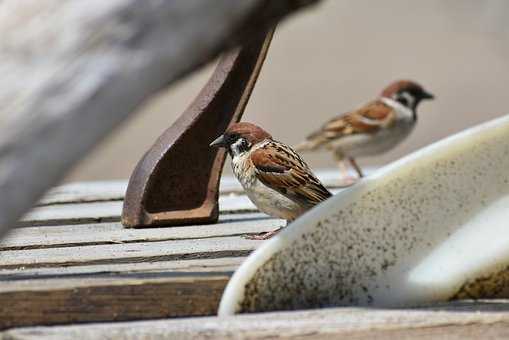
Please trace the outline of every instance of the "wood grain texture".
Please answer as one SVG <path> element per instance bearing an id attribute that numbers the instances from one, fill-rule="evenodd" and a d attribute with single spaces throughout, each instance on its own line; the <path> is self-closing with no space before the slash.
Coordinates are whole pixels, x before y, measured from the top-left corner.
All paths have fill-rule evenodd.
<path id="1" fill-rule="evenodd" d="M 283 220 L 272 219 L 261 213 L 248 213 L 246 214 L 222 214 L 218 223 L 213 225 L 201 225 L 166 228 L 126 229 L 119 222 L 86 224 L 62 225 L 47 227 L 39 226 L 20 228 L 11 231 L 0 243 L 0 250 L 20 250 L 94 245 L 149 242 L 208 238 L 228 236 L 236 236 L 266 232 L 285 225 Z"/>
<path id="2" fill-rule="evenodd" d="M 219 224 L 169 228 L 125 229 L 117 222 L 82 224 L 88 219 L 99 221 L 106 216 L 116 216 L 116 204 L 121 201 L 99 200 L 88 202 L 78 200 L 82 192 L 92 199 L 116 190 L 121 182 L 86 187 L 81 184 L 66 192 L 68 202 L 54 202 L 36 209 L 40 226 L 26 226 L 13 231 L 0 244 L 0 329 L 14 328 L 0 334 L 1 339 L 27 339 L 150 338 L 217 339 L 240 338 L 319 338 L 342 337 L 355 339 L 424 338 L 422 339 L 501 337 L 509 336 L 509 301 L 460 302 L 416 308 L 407 310 L 356 308 L 342 308 L 235 316 L 231 318 L 203 317 L 215 314 L 224 288 L 232 274 L 250 252 L 263 242 L 243 239 L 240 235 L 264 232 L 281 226 L 283 222 L 257 212 L 242 212 L 248 207 L 245 196 L 228 190 L 221 195 L 221 202 L 228 202 L 227 208 L 223 208 Z M 98 324 L 27 328 L 18 327 L 52 325 L 79 324 L 88 322 L 102 322 Z M 176 320 L 144 320 L 180 317 Z M 72 225 L 60 224 L 74 220 Z"/>
<path id="3" fill-rule="evenodd" d="M 100 181 L 71 183 L 59 186 L 52 189 L 35 205 L 42 206 L 60 204 L 96 202 L 111 201 L 118 201 L 123 200 L 127 186 L 127 181 L 121 180 L 116 181 Z M 315 172 L 324 185 L 330 189 L 337 188 L 341 186 L 339 170 L 334 169 L 332 170 L 319 170 Z M 233 194 L 241 194 L 244 192 L 239 182 L 233 176 L 224 176 L 221 178 L 220 189 L 220 195 Z M 374 168 L 368 168 L 364 170 L 367 174 L 373 172 Z"/>
<path id="4" fill-rule="evenodd" d="M 58 267 L 5 269 L 0 271 L 0 329 L 17 326 L 62 324 L 79 322 L 128 320 L 215 314 L 223 290 L 231 275 L 244 258 L 236 257 L 225 257 L 214 259 L 209 258 L 194 260 L 149 262 L 149 260 L 130 263 Z"/>
<path id="5" fill-rule="evenodd" d="M 162 273 L 150 275 L 129 276 L 106 279 L 102 281 L 98 279 L 88 280 L 81 279 L 76 285 L 71 285 L 72 280 L 66 280 L 66 286 L 61 287 L 62 280 L 58 279 L 45 282 L 39 282 L 36 289 L 24 288 L 19 287 L 16 291 L 6 292 L 0 292 L 0 328 L 4 329 L 13 326 L 22 326 L 44 324 L 57 324 L 78 322 L 127 320 L 199 315 L 211 315 L 215 313 L 223 290 L 229 279 L 231 273 L 222 273 L 189 273 L 182 275 Z"/>
<path id="6" fill-rule="evenodd" d="M 218 224 L 169 228 L 125 229 L 117 222 L 99 222 L 106 220 L 118 220 L 121 201 L 109 200 L 121 192 L 122 182 L 106 182 L 88 186 L 80 183 L 58 188 L 51 194 L 57 199 L 32 211 L 33 220 L 27 220 L 24 227 L 13 230 L 0 244 L 0 328 L 102 321 L 132 320 L 214 314 L 224 287 L 230 276 L 243 260 L 261 241 L 246 240 L 240 236 L 268 231 L 280 227 L 284 222 L 259 213 L 242 213 L 237 207 L 246 208 L 245 198 L 237 202 L 238 195 L 231 193 L 224 196 L 232 204 L 228 213 L 222 213 Z"/>
<path id="7" fill-rule="evenodd" d="M 122 208 L 122 201 L 126 186 L 126 181 L 114 181 L 108 182 L 73 183 L 65 185 L 52 189 L 46 196 L 42 198 L 38 205 L 24 216 L 15 226 L 39 226 L 82 224 L 90 223 L 113 222 L 119 221 Z M 258 210 L 245 194 L 237 180 L 230 176 L 225 176 L 222 180 L 219 204 L 221 214 L 232 214 L 258 212 Z M 341 183 L 339 179 L 339 172 L 334 170 L 318 171 L 318 176 L 328 189 L 335 193 L 341 190 Z"/>
<path id="8" fill-rule="evenodd" d="M 0 103 L 3 111 L 0 117 L 0 193 L 10 199 L 0 200 L 0 236 L 36 202 L 47 189 L 63 177 L 68 169 L 152 94 L 176 81 L 215 57 L 222 51 L 236 45 L 259 31 L 272 25 L 285 15 L 318 0 L 282 1 L 251 0 L 239 1 L 219 0 L 215 1 L 201 0 L 176 1 L 92 0 L 87 1 L 71 0 L 63 2 L 58 0 L 2 0 L 0 4 L 0 58 L 2 62 L 0 69 Z"/>
<path id="9" fill-rule="evenodd" d="M 151 276 L 153 272 L 180 273 L 185 273 L 190 272 L 197 273 L 220 272 L 229 272 L 235 269 L 241 264 L 245 257 L 226 257 L 212 259 L 208 258 L 204 259 L 193 259 L 182 261 L 137 262 L 133 263 L 123 263 L 58 267 L 38 267 L 18 269 L 0 269 L 0 276 L 1 286 L 7 291 L 12 291 L 19 287 L 32 285 L 33 289 L 40 287 L 40 281 L 30 281 L 33 280 L 56 279 L 62 280 L 61 286 L 66 286 L 66 282 L 67 278 L 85 278 L 92 279 L 96 277 L 103 279 L 105 276 L 120 277 L 126 274 L 137 274 L 142 275 L 148 272 Z M 74 280 L 72 285 L 77 284 Z"/>
<path id="10" fill-rule="evenodd" d="M 120 221 L 120 217 L 122 209 L 122 201 L 106 201 L 102 202 L 73 203 L 65 204 L 60 204 L 37 207 L 33 209 L 19 221 L 14 225 L 18 227 L 29 226 L 43 226 L 64 225 L 107 222 L 113 222 Z M 219 197 L 220 213 L 239 213 L 254 212 L 258 211 L 252 202 L 245 195 L 232 194 Z"/>
<path id="11" fill-rule="evenodd" d="M 159 339 L 165 338 L 184 339 L 250 339 L 287 338 L 324 339 L 337 338 L 360 339 L 454 339 L 507 338 L 509 334 L 509 318 L 507 301 L 493 302 L 459 302 L 410 310 L 392 310 L 357 308 L 339 308 L 303 311 L 242 315 L 224 318 L 214 317 L 151 321 L 110 323 L 60 327 L 41 327 L 13 330 L 3 333 L 9 339 L 72 339 L 123 338 L 136 339 L 140 338 Z"/>
<path id="12" fill-rule="evenodd" d="M 262 242 L 255 240 L 248 240 L 239 236 L 235 237 L 217 237 L 201 239 L 178 240 L 155 242 L 143 242 L 135 243 L 95 245 L 40 249 L 2 251 L 0 269 L 32 268 L 41 267 L 76 266 L 98 264 L 107 264 L 162 261 L 240 256 L 246 256 Z"/>
<path id="13" fill-rule="evenodd" d="M 59 186 L 51 189 L 37 202 L 36 206 L 43 206 L 60 204 L 73 203 L 99 202 L 108 201 L 118 201 L 124 198 L 127 186 L 127 180 L 119 180 L 117 181 L 96 181 L 71 183 Z"/>

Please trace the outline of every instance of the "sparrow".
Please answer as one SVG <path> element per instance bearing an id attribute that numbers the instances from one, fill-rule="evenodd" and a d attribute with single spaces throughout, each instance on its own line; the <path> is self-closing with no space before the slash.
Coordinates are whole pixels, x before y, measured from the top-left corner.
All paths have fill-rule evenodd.
<path id="1" fill-rule="evenodd" d="M 417 108 L 421 101 L 433 99 L 434 96 L 417 83 L 409 80 L 399 80 L 390 84 L 383 90 L 378 98 L 353 111 L 338 116 L 328 121 L 318 130 L 308 136 L 305 141 L 296 146 L 294 150 L 301 151 L 327 150 L 332 151 L 343 173 L 347 173 L 345 160 L 349 161 L 359 177 L 363 177 L 362 171 L 356 162 L 355 158 L 382 154 L 394 148 L 410 134 L 416 125 L 417 121 Z"/>
<path id="2" fill-rule="evenodd" d="M 242 122 L 233 124 L 220 136 L 212 142 L 209 146 L 226 148 L 230 156 L 233 172 L 245 191 L 248 197 L 257 207 L 261 211 L 273 217 L 284 219 L 289 223 L 311 208 L 333 195 L 329 192 L 313 173 L 301 157 L 289 146 L 273 139 L 271 135 L 261 128 L 251 123 Z M 276 230 L 249 238 L 254 239 L 268 239 L 278 232 L 281 228 Z"/>

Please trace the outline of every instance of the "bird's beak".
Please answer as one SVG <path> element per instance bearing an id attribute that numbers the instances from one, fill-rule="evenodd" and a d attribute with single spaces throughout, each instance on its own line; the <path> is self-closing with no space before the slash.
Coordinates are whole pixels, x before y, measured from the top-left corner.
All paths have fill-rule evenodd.
<path id="1" fill-rule="evenodd" d="M 425 100 L 431 100 L 435 98 L 436 97 L 432 94 L 428 92 L 426 92 L 424 91 L 421 98 Z"/>
<path id="2" fill-rule="evenodd" d="M 222 135 L 218 137 L 218 138 L 211 142 L 209 146 L 212 147 L 223 147 L 227 144 L 226 143 L 224 135 Z"/>

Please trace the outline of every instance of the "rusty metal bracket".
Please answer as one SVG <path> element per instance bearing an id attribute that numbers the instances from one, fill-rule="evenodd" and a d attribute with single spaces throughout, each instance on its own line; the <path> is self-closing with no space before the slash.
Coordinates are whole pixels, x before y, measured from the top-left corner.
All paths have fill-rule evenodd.
<path id="1" fill-rule="evenodd" d="M 272 29 L 242 46 L 228 53 L 221 58 L 211 78 L 193 102 L 171 127 L 166 130 L 138 163 L 129 181 L 122 212 L 122 224 L 127 227 L 169 226 L 202 223 L 213 223 L 217 221 L 219 213 L 218 205 L 219 183 L 226 155 L 224 150 L 209 147 L 209 143 L 226 129 L 232 123 L 240 120 L 255 84 L 268 50 L 274 31 Z"/>

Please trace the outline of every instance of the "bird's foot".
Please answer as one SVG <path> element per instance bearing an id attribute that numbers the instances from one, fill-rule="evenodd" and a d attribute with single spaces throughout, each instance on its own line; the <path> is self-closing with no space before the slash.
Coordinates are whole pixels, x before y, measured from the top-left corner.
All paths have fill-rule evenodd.
<path id="1" fill-rule="evenodd" d="M 246 235 L 242 236 L 246 239 L 253 240 L 266 240 L 272 237 L 278 233 L 282 228 L 278 228 L 278 229 L 272 231 L 266 232 L 261 233 L 253 235 Z"/>

